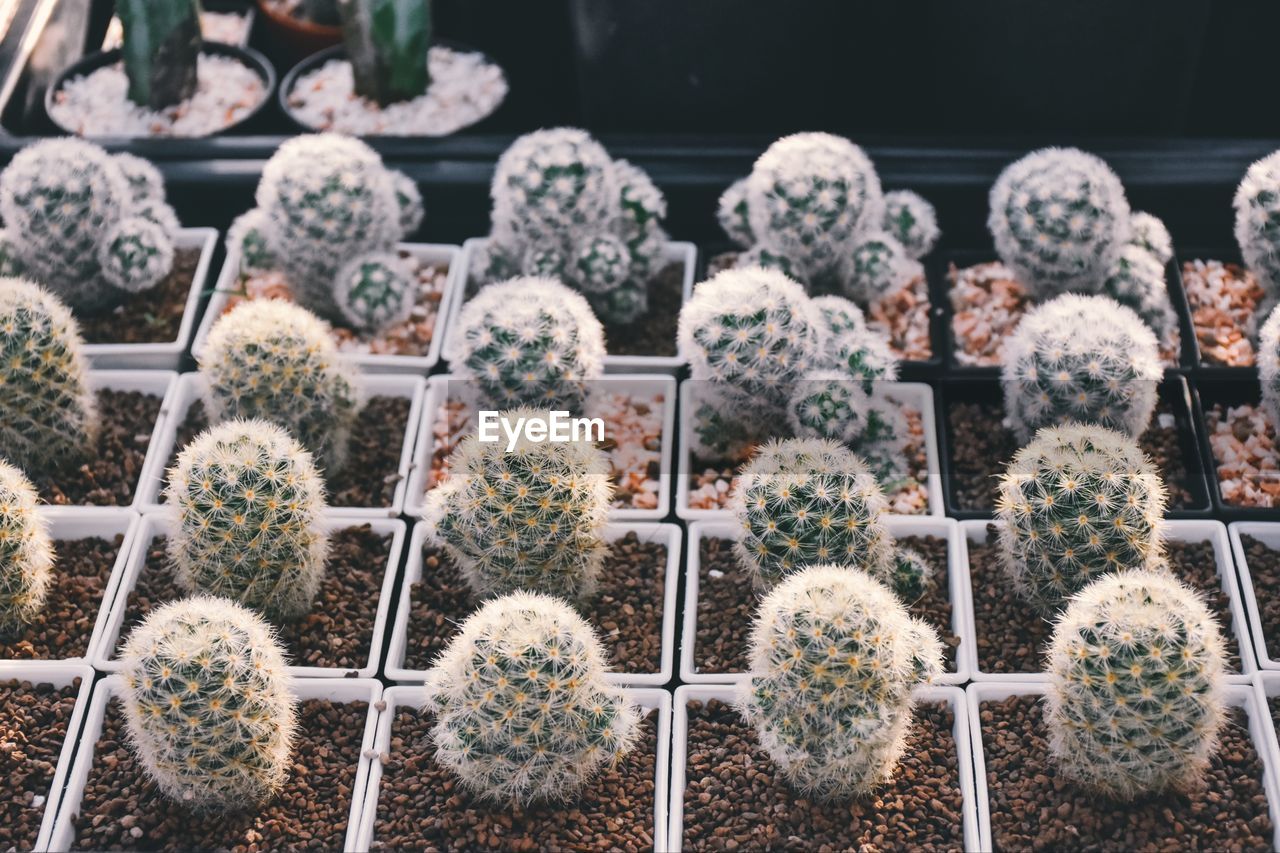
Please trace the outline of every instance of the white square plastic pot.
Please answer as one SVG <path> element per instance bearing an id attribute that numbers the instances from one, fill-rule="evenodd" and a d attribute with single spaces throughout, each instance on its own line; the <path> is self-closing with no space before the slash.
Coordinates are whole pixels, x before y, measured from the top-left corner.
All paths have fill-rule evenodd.
<path id="1" fill-rule="evenodd" d="M 670 504 L 677 384 L 674 377 L 658 374 L 613 374 L 591 382 L 590 389 L 594 392 L 623 393 L 660 393 L 664 399 L 659 457 L 659 483 L 656 507 L 652 509 L 632 508 L 615 508 L 610 511 L 610 521 L 661 520 L 668 515 Z M 405 514 L 417 517 L 422 515 L 435 447 L 434 429 L 442 407 L 449 401 L 451 384 L 453 388 L 452 399 L 460 399 L 468 380 L 453 374 L 432 376 L 427 382 L 423 411 L 414 445 L 413 459 L 409 468 L 404 506 Z M 606 428 L 606 440 L 610 437 Z"/>
<path id="2" fill-rule="evenodd" d="M 372 519 L 335 512 L 325 515 L 324 525 L 331 532 L 369 524 L 374 534 L 392 536 L 376 611 L 374 627 L 366 663 L 358 668 L 289 666 L 290 673 L 297 678 L 372 678 L 378 670 L 399 561 L 406 536 L 406 524 L 398 519 Z M 110 608 L 103 622 L 100 640 L 94 652 L 92 663 L 99 671 L 118 672 L 123 667 L 115 654 L 123 632 L 128 628 L 124 623 L 129 595 L 134 590 L 145 567 L 147 554 L 155 538 L 169 535 L 174 528 L 174 520 L 166 511 L 147 513 L 141 519 L 127 559 L 119 571 Z"/>
<path id="3" fill-rule="evenodd" d="M 177 233 L 175 246 L 179 251 L 197 249 L 201 252 L 189 287 L 177 336 L 173 341 L 145 343 L 87 343 L 83 349 L 92 367 L 99 369 L 174 370 L 180 369 L 183 356 L 192 340 L 201 298 L 206 286 L 218 235 L 217 230 L 210 228 L 182 228 Z"/>
<path id="4" fill-rule="evenodd" d="M 618 671 L 616 662 L 609 678 L 611 682 L 625 687 L 662 686 L 671 680 L 674 666 L 674 640 L 682 535 L 680 525 L 654 522 L 618 522 L 607 525 L 604 535 L 607 541 L 612 542 L 622 538 L 629 532 L 635 532 L 641 542 L 663 542 L 667 548 L 662 609 L 660 669 L 656 672 L 640 673 Z M 421 580 L 423 568 L 423 547 L 427 539 L 428 525 L 420 521 L 415 526 L 410 537 L 405 575 L 401 582 L 399 599 L 386 660 L 385 676 L 392 681 L 423 684 L 427 670 L 406 668 L 405 664 L 413 584 Z M 449 614 L 458 624 L 470 614 L 464 613 Z"/>
<path id="5" fill-rule="evenodd" d="M 366 374 L 359 379 L 365 398 L 383 396 L 404 398 L 411 401 L 396 472 L 396 484 L 391 505 L 380 507 L 330 507 L 333 511 L 346 516 L 358 516 L 370 519 L 399 517 L 404 504 L 406 486 L 425 395 L 426 381 L 419 376 Z M 179 448 L 175 448 L 178 433 L 191 406 L 205 397 L 208 385 L 204 376 L 197 372 L 183 374 L 178 380 L 159 441 L 152 444 L 155 465 L 143 474 L 143 485 L 139 489 L 139 509 L 145 513 L 164 509 L 163 494 L 169 461 Z"/>
<path id="6" fill-rule="evenodd" d="M 972 682 L 966 689 L 978 809 L 978 824 L 979 838 L 977 846 L 966 845 L 966 849 L 994 850 L 993 844 L 989 794 L 981 718 L 981 703 L 989 701 L 1000 701 L 1013 696 L 1043 696 L 1047 690 L 1047 683 L 1042 680 L 997 683 Z M 1263 717 L 1268 715 L 1260 712 L 1253 686 L 1247 683 L 1226 685 L 1226 705 L 1245 709 L 1249 721 L 1249 731 L 1264 767 L 1263 787 L 1268 796 L 1270 816 L 1275 829 L 1273 837 L 1275 846 L 1280 849 L 1280 808 L 1276 797 L 1278 765 L 1274 754 L 1267 744 Z M 1197 839 L 1185 839 L 1187 849 L 1197 848 Z"/>
<path id="7" fill-rule="evenodd" d="M 400 707 L 421 708 L 422 693 L 420 686 L 392 686 L 385 691 L 373 749 L 366 750 L 367 780 L 361 826 L 354 844 L 349 843 L 346 849 L 360 853 L 369 850 L 374 838 L 383 767 L 379 756 L 391 753 L 392 724 Z M 625 693 L 642 708 L 653 711 L 656 728 L 657 753 L 655 767 L 654 810 L 654 851 L 662 851 L 668 818 L 667 812 L 670 759 L 672 701 L 670 692 L 654 688 L 626 688 Z M 572 799 L 565 803 L 565 808 L 572 808 Z"/>
<path id="8" fill-rule="evenodd" d="M 1280 659 L 1273 658 L 1263 629 L 1260 606 L 1241 536 L 1248 536 L 1260 541 L 1271 549 L 1280 550 L 1280 522 L 1237 522 L 1229 525 L 1229 537 L 1237 571 L 1258 665 L 1263 671 L 1280 671 Z M 1280 590 L 1263 590 L 1266 595 L 1280 594 Z M 1274 640 L 1280 644 L 1280 637 Z M 1280 648 L 1275 649 L 1280 655 Z"/>
<path id="9" fill-rule="evenodd" d="M 674 356 L 640 355 L 605 355 L 604 368 L 607 373 L 664 373 L 675 374 L 687 361 L 687 357 L 679 352 Z M 470 238 L 464 242 L 462 250 L 462 271 L 456 291 L 457 297 L 450 303 L 445 333 L 448 340 L 458 333 L 458 318 L 465 302 L 470 271 L 479 253 L 487 247 L 489 238 Z M 661 258 L 668 264 L 679 263 L 682 267 L 682 304 L 690 299 L 694 286 L 697 252 L 695 243 L 672 241 L 666 244 Z M 674 327 L 671 331 L 673 339 L 677 333 Z"/>
<path id="10" fill-rule="evenodd" d="M 82 722 L 88 710 L 94 683 L 94 671 L 89 665 L 42 661 L 30 666 L 17 667 L 12 662 L 0 662 L 0 683 L 13 680 L 52 684 L 56 688 L 70 686 L 78 676 L 81 681 L 73 711 L 68 723 L 64 742 L 59 752 L 53 779 L 49 790 L 44 796 L 43 817 L 34 846 L 35 851 L 47 851 L 64 787 L 76 753 L 76 746 Z"/>
<path id="11" fill-rule="evenodd" d="M 688 703 L 716 700 L 728 703 L 735 702 L 737 684 L 707 685 L 683 685 L 675 691 L 671 765 L 669 819 L 665 850 L 674 853 L 683 850 L 684 794 L 687 782 L 687 767 L 689 727 Z M 978 818 L 979 795 L 974 788 L 974 765 L 970 741 L 970 714 L 963 689 L 953 686 L 929 686 L 917 688 L 914 694 L 918 702 L 946 702 L 954 713 L 953 734 L 958 756 L 957 771 L 963 800 L 962 817 L 965 850 L 988 850 L 992 848 L 978 846 L 979 835 Z"/>
<path id="12" fill-rule="evenodd" d="M 405 373 L 425 376 L 439 361 L 444 332 L 444 323 L 455 295 L 458 291 L 459 276 L 462 272 L 462 252 L 459 246 L 440 244 L 402 243 L 398 247 L 423 263 L 448 265 L 449 270 L 435 322 L 435 327 L 427 354 L 421 356 L 365 353 L 351 353 L 345 357 L 361 371 L 375 373 Z M 193 344 L 192 353 L 197 360 L 202 355 L 208 335 L 213 325 L 226 310 L 229 302 L 238 289 L 240 258 L 238 249 L 229 248 L 215 286 Z"/>
<path id="13" fill-rule="evenodd" d="M 124 686 L 122 676 L 113 675 L 98 683 L 89 706 L 72 770 L 58 808 L 56 821 L 51 830 L 48 847 L 49 851 L 68 851 L 75 838 L 74 820 L 79 811 L 89 773 L 95 758 L 97 740 L 102 732 L 108 701 L 121 695 Z M 372 746 L 382 697 L 382 685 L 374 679 L 328 679 L 300 678 L 293 681 L 293 692 L 298 701 L 323 700 L 346 704 L 362 701 L 369 703 L 361 744 L 361 756 L 351 795 L 352 799 L 347 831 L 343 849 L 352 850 L 360 821 L 368 773 L 367 761 L 363 757 Z"/>
<path id="14" fill-rule="evenodd" d="M 923 484 L 926 490 L 928 502 L 927 512 L 920 514 L 940 517 L 946 515 L 943 501 L 933 391 L 928 384 L 908 382 L 888 382 L 879 384 L 878 388 L 907 407 L 920 413 L 927 460 L 927 482 Z M 725 509 L 703 509 L 690 507 L 691 481 L 697 473 L 692 467 L 693 422 L 694 412 L 691 396 L 695 382 L 686 381 L 680 389 L 680 450 L 678 467 L 675 472 L 677 487 L 677 516 L 688 521 L 724 519 L 730 512 Z M 746 410 L 743 417 L 751 417 L 752 413 Z"/>
<path id="15" fill-rule="evenodd" d="M 1274 718 L 1271 713 L 1269 700 L 1280 695 L 1280 672 L 1261 670 L 1254 674 L 1252 687 L 1259 712 L 1257 715 L 1261 737 L 1271 755 L 1270 764 L 1276 771 L 1267 777 L 1273 787 L 1268 788 L 1268 796 L 1272 804 L 1272 818 L 1276 825 L 1276 849 L 1280 849 L 1280 822 L 1275 821 L 1280 808 L 1280 743 L 1277 739 L 1277 731 Z"/>
<path id="16" fill-rule="evenodd" d="M 952 605 L 952 632 L 961 639 L 956 652 L 956 672 L 947 672 L 934 681 L 938 684 L 965 684 L 976 666 L 976 654 L 968 574 L 963 542 L 957 522 L 951 519 L 928 516 L 894 516 L 886 519 L 887 528 L 895 538 L 934 536 L 947 540 L 948 580 L 948 595 Z M 680 645 L 681 649 L 680 681 L 690 684 L 729 684 L 745 676 L 743 672 L 704 672 L 696 669 L 696 649 L 701 543 L 706 538 L 736 539 L 739 531 L 735 520 L 723 519 L 716 521 L 697 521 L 690 524 Z M 756 595 L 744 571 L 741 581 L 746 594 Z"/>

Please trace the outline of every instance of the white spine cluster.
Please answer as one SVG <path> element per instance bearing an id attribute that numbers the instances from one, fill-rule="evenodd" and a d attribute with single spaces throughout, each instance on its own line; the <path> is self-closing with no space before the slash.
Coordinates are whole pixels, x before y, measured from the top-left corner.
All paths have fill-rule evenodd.
<path id="1" fill-rule="evenodd" d="M 1280 150 L 1251 164 L 1239 186 L 1234 198 L 1236 239 L 1246 265 L 1258 278 L 1271 298 L 1280 297 Z"/>

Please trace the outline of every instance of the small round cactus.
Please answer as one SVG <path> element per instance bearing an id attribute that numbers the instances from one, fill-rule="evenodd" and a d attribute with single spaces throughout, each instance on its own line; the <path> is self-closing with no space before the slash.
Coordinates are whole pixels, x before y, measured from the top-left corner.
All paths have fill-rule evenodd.
<path id="1" fill-rule="evenodd" d="M 406 261 L 394 252 L 377 252 L 355 257 L 338 271 L 334 284 L 334 300 L 344 320 L 357 331 L 374 332 L 406 321 L 414 310 L 419 283 L 417 277 Z"/>
<path id="2" fill-rule="evenodd" d="M 157 167 L 150 161 L 127 152 L 121 152 L 112 155 L 115 162 L 125 178 L 132 200 L 137 203 L 142 203 L 155 200 L 164 201 L 166 193 L 163 176 Z"/>
<path id="3" fill-rule="evenodd" d="M 1056 613 L 1070 596 L 1101 574 L 1151 565 L 1163 556 L 1161 533 L 1166 490 L 1155 468 L 1130 437 L 1093 425 L 1069 424 L 1040 430 L 1033 441 L 1017 453 L 1001 478 L 997 512 L 1003 562 L 1018 594 L 1042 613 Z"/>
<path id="4" fill-rule="evenodd" d="M 827 332 L 822 361 L 832 369 L 860 383 L 866 392 L 870 393 L 877 382 L 894 380 L 898 373 L 898 361 L 886 336 L 868 327 L 860 310 L 854 303 L 840 297 L 826 296 L 812 300 L 826 321 Z"/>
<path id="5" fill-rule="evenodd" d="M 1013 270 L 1035 300 L 1043 300 L 1065 292 L 1098 292 L 1121 247 L 1130 237 L 1130 210 L 1119 178 L 1102 159 L 1074 148 L 1048 148 L 1032 152 L 1005 168 L 991 189 L 988 225 L 1001 260 Z"/>
<path id="6" fill-rule="evenodd" d="M 1162 220 L 1149 213 L 1143 212 L 1133 212 L 1130 218 L 1130 233 L 1129 244 L 1141 248 L 1153 256 L 1162 268 L 1172 260 L 1174 253 L 1171 235 Z"/>
<path id="7" fill-rule="evenodd" d="M 1162 342 L 1173 340 L 1178 327 L 1178 319 L 1166 286 L 1164 265 L 1152 253 L 1138 245 L 1131 243 L 1123 247 L 1103 286 L 1103 293 L 1134 311 Z"/>
<path id="8" fill-rule="evenodd" d="M 1107 297 L 1065 294 L 1027 313 L 1004 347 L 1001 372 L 1006 412 L 1019 441 L 1025 444 L 1039 428 L 1071 421 L 1092 422 L 1136 436 L 1145 431 L 1156 403 L 1157 385 L 1163 375 L 1156 336 L 1132 310 Z"/>
<path id="9" fill-rule="evenodd" d="M 359 403 L 357 379 L 337 352 L 328 327 L 306 309 L 282 300 L 259 299 L 243 301 L 217 320 L 209 334 L 198 366 L 207 383 L 206 403 L 213 423 L 238 418 L 260 418 L 280 425 L 332 470 L 342 467 Z"/>
<path id="10" fill-rule="evenodd" d="M 265 802 L 281 789 L 288 772 L 297 718 L 285 656 L 270 627 L 255 613 L 224 599 L 203 596 L 171 602 L 152 611 L 129 635 L 122 650 L 123 708 L 128 738 L 143 767 L 165 796 L 198 811 L 230 811 Z"/>
<path id="11" fill-rule="evenodd" d="M 625 160 L 618 160 L 614 162 L 613 176 L 620 202 L 620 209 L 613 219 L 613 230 L 629 251 L 632 280 L 646 281 L 653 272 L 667 239 L 661 225 L 667 214 L 666 199 L 646 172 Z"/>
<path id="12" fill-rule="evenodd" d="M 228 231 L 227 244 L 228 253 L 234 252 L 238 253 L 240 270 L 243 274 L 249 274 L 265 272 L 277 268 L 279 261 L 272 252 L 267 235 L 270 233 L 270 222 L 265 212 L 257 207 L 235 218 Z"/>
<path id="13" fill-rule="evenodd" d="M 869 411 L 868 395 L 861 385 L 843 374 L 833 371 L 820 371 L 809 374 L 798 382 L 788 402 L 787 415 L 792 432 L 798 437 L 830 439 L 843 444 L 850 444 L 858 439 L 866 428 Z"/>
<path id="14" fill-rule="evenodd" d="M 847 260 L 842 282 L 845 295 L 860 305 L 869 305 L 891 296 L 904 288 L 923 275 L 921 264 L 910 256 L 905 247 L 885 231 L 871 231 L 860 237 L 854 244 Z"/>
<path id="15" fill-rule="evenodd" d="M 607 224 L 616 201 L 612 184 L 613 162 L 604 148 L 585 131 L 571 128 L 538 130 L 520 137 L 502 154 L 497 163 L 491 187 L 495 230 L 500 224 L 524 243 L 567 249 L 575 229 L 587 232 L 602 228 Z"/>
<path id="16" fill-rule="evenodd" d="M 1224 644 L 1219 627 L 1200 597 L 1164 571 L 1128 571 L 1098 579 L 1078 593 L 1057 622 L 1047 656 L 1049 679 L 1045 716 L 1051 754 L 1063 774 L 1105 796 L 1124 799 L 1193 787 L 1206 771 L 1226 719 L 1224 691 Z"/>
<path id="17" fill-rule="evenodd" d="M 308 454 L 285 430 L 261 420 L 233 420 L 207 430 L 181 451 L 167 478 L 166 501 L 176 520 L 174 533 L 168 538 L 168 552 L 178 586 L 189 593 L 206 593 L 226 597 L 278 619 L 293 619 L 309 611 L 324 575 L 329 540 L 321 519 L 326 508 L 324 483 Z"/>
<path id="18" fill-rule="evenodd" d="M 909 477 L 906 450 L 911 437 L 909 423 L 900 403 L 885 394 L 884 389 L 876 387 L 869 396 L 865 426 L 861 434 L 852 443 L 852 448 L 864 461 L 880 483 L 888 490 L 894 489 Z"/>
<path id="19" fill-rule="evenodd" d="M 862 309 L 852 301 L 838 296 L 826 295 L 812 298 L 811 303 L 818 310 L 825 322 L 830 337 L 836 337 L 853 332 L 863 332 L 866 328 L 866 321 Z"/>
<path id="20" fill-rule="evenodd" d="M 644 314 L 647 310 L 647 290 L 640 289 L 643 298 L 632 302 L 634 312 L 628 316 L 620 316 L 615 312 L 624 306 L 618 305 L 613 307 L 609 314 L 600 313 L 601 302 L 618 289 L 627 287 L 630 279 L 630 262 L 629 251 L 621 239 L 610 234 L 600 234 L 582 244 L 572 261 L 572 279 L 587 296 L 596 312 L 613 320 L 628 322 Z"/>
<path id="21" fill-rule="evenodd" d="M 825 799 L 858 797 L 889 780 L 905 749 L 912 718 L 912 689 L 935 678 L 942 670 L 942 646 L 933 628 L 909 615 L 887 587 L 863 571 L 831 565 L 808 568 L 782 582 L 762 601 L 750 636 L 749 681 L 741 687 L 739 703 L 745 721 L 755 728 L 760 745 L 768 753 L 788 782 L 803 792 Z"/>
<path id="22" fill-rule="evenodd" d="M 885 193 L 885 213 L 881 224 L 883 229 L 902 244 L 910 258 L 918 260 L 924 257 L 932 250 L 940 235 L 935 210 L 929 202 L 915 192 L 904 190 Z"/>
<path id="23" fill-rule="evenodd" d="M 47 522 L 38 515 L 36 490 L 20 470 L 0 459 L 0 637 L 8 637 L 18 634 L 42 609 L 52 578 L 54 550 Z"/>
<path id="24" fill-rule="evenodd" d="M 756 240 L 749 220 L 747 198 L 747 178 L 741 178 L 729 186 L 720 197 L 718 202 L 717 219 L 720 226 L 729 239 L 743 249 L 749 248 L 755 244 Z"/>
<path id="25" fill-rule="evenodd" d="M 638 734 L 640 713 L 622 691 L 606 684 L 608 665 L 605 651 L 589 625 L 565 603 L 543 594 L 515 593 L 489 601 L 469 617 L 426 676 L 426 707 L 435 717 L 432 733 L 437 762 L 453 771 L 468 790 L 489 800 L 517 805 L 567 799 L 605 767 L 612 766 L 630 750 Z"/>
<path id="26" fill-rule="evenodd" d="M 144 291 L 154 286 L 167 275 L 174 262 L 174 245 L 165 227 L 141 215 L 120 219 L 106 230 L 101 244 L 99 261 L 104 279 L 118 289 L 132 293 Z"/>
<path id="27" fill-rule="evenodd" d="M 1246 265 L 1257 277 L 1270 296 L 1280 295 L 1280 150 L 1257 161 L 1250 166 L 1238 187 L 1234 198 L 1236 239 Z"/>
<path id="28" fill-rule="evenodd" d="M 414 234 L 422 224 L 426 213 L 424 201 L 415 181 L 403 172 L 392 170 L 391 176 L 399 208 L 399 225 L 402 239 Z"/>
<path id="29" fill-rule="evenodd" d="M 905 547 L 896 547 L 893 554 L 891 570 L 887 579 L 887 584 L 904 604 L 911 605 L 920 600 L 934 583 L 932 566 L 918 551 Z"/>
<path id="30" fill-rule="evenodd" d="M 1280 304 L 1272 310 L 1262 327 L 1259 336 L 1258 364 L 1262 391 L 1262 406 L 1270 419 L 1273 430 L 1280 430 Z"/>

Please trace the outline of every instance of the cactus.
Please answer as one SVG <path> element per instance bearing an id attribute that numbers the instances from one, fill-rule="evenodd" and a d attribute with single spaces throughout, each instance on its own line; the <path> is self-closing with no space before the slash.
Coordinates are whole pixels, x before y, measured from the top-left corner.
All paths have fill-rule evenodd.
<path id="1" fill-rule="evenodd" d="M 1142 248 L 1154 257 L 1163 269 L 1172 259 L 1174 254 L 1171 235 L 1162 220 L 1149 213 L 1143 212 L 1133 212 L 1130 217 L 1130 233 L 1129 244 Z"/>
<path id="2" fill-rule="evenodd" d="M 1161 341 L 1171 341 L 1178 328 L 1178 319 L 1169 296 L 1165 278 L 1165 268 L 1156 255 L 1139 245 L 1131 243 L 1123 247 L 1103 286 L 1103 293 L 1133 310 Z"/>
<path id="3" fill-rule="evenodd" d="M 1037 429 L 1070 421 L 1093 422 L 1137 437 L 1145 430 L 1155 407 L 1158 383 L 1163 376 L 1156 337 L 1135 312 L 1108 297 L 1066 294 L 1028 312 L 1004 347 L 1001 372 L 1006 412 L 1019 442 L 1026 444 Z"/>
<path id="4" fill-rule="evenodd" d="M 239 418 L 260 418 L 281 426 L 334 471 L 343 465 L 359 404 L 358 379 L 337 354 L 328 326 L 304 309 L 283 300 L 258 299 L 241 302 L 217 320 L 209 334 L 198 366 L 207 383 L 206 404 L 213 423 Z"/>
<path id="5" fill-rule="evenodd" d="M 164 201 L 166 196 L 163 175 L 153 163 L 141 157 L 125 152 L 120 152 L 113 155 L 113 159 L 124 175 L 133 202 L 140 204 L 152 201 Z"/>
<path id="6" fill-rule="evenodd" d="M 1012 269 L 1034 299 L 1044 300 L 1069 291 L 1087 293 L 1098 292 L 1120 249 L 1130 238 L 1130 211 L 1120 180 L 1100 158 L 1074 148 L 1046 148 L 1030 153 L 1004 169 L 990 191 L 988 224 L 1001 260 Z"/>
<path id="7" fill-rule="evenodd" d="M 123 711 L 128 739 L 146 773 L 167 797 L 199 811 L 231 811 L 263 803 L 280 790 L 290 768 L 290 756 L 296 728 L 296 715 L 286 660 L 271 628 L 256 614 L 225 599 L 205 596 L 170 602 L 152 611 L 129 635 L 122 651 Z"/>
<path id="8" fill-rule="evenodd" d="M 1258 366 L 1262 390 L 1261 398 L 1262 406 L 1270 420 L 1273 430 L 1280 429 L 1280 305 L 1272 310 L 1262 327 L 1259 337 Z"/>
<path id="9" fill-rule="evenodd" d="M 448 460 L 449 477 L 428 495 L 425 515 L 435 540 L 444 547 L 476 595 L 489 596 L 524 590 L 580 599 L 593 591 L 608 548 L 602 537 L 612 497 L 608 462 L 604 452 L 588 441 L 534 442 L 522 436 L 511 450 L 501 442 L 482 442 L 475 433 L 463 439 Z M 540 415 L 536 409 L 521 409 L 500 414 L 508 423 Z"/>
<path id="10" fill-rule="evenodd" d="M 76 463 L 86 457 L 96 441 L 100 425 L 94 393 L 90 390 L 79 327 L 65 306 L 41 287 L 21 279 L 0 279 L 0 398 L 0 456 L 21 461 L 25 469 L 42 471 Z"/>
<path id="11" fill-rule="evenodd" d="M 940 235 L 934 208 L 926 199 L 911 191 L 901 190 L 884 194 L 885 212 L 881 227 L 902 245 L 911 259 L 918 260 L 924 257 L 932 250 Z"/>
<path id="12" fill-rule="evenodd" d="M 409 319 L 415 306 L 419 282 L 414 271 L 407 262 L 394 252 L 365 254 L 356 258 L 339 270 L 334 285 L 334 299 L 344 319 L 353 329 L 369 332 L 399 324 Z"/>
<path id="13" fill-rule="evenodd" d="M 1046 656 L 1050 681 L 1045 711 L 1050 753 L 1064 775 L 1105 796 L 1122 799 L 1191 788 L 1201 780 L 1217 747 L 1219 731 L 1226 722 L 1224 687 L 1224 645 L 1220 629 L 1199 595 L 1161 571 L 1129 571 L 1100 578 L 1077 594 L 1058 621 Z"/>
<path id="14" fill-rule="evenodd" d="M 227 597 L 276 619 L 293 619 L 309 611 L 324 575 L 329 540 L 321 519 L 325 509 L 324 484 L 308 453 L 280 427 L 258 420 L 233 420 L 207 430 L 182 450 L 169 473 L 165 499 L 176 520 L 174 533 L 168 538 L 168 552 L 178 586 L 190 594 L 205 593 Z"/>
<path id="15" fill-rule="evenodd" d="M 853 450 L 859 455 L 886 490 L 894 490 L 909 477 L 906 455 L 906 449 L 911 437 L 909 424 L 900 404 L 886 396 L 881 388 L 877 388 L 869 395 L 865 427 L 862 432 L 851 444 Z"/>
<path id="16" fill-rule="evenodd" d="M 898 375 L 898 362 L 886 336 L 868 327 L 861 311 L 852 301 L 834 296 L 823 296 L 811 300 L 825 321 L 827 333 L 822 362 L 828 364 L 828 369 L 835 370 L 859 382 L 867 393 L 871 393 L 876 381 L 893 381 Z"/>
<path id="17" fill-rule="evenodd" d="M 0 639 L 18 635 L 42 609 L 52 578 L 54 550 L 47 523 L 37 512 L 37 495 L 34 487 L 21 471 L 0 458 Z"/>
<path id="18" fill-rule="evenodd" d="M 889 780 L 904 750 L 912 719 L 912 689 L 941 673 L 941 643 L 931 627 L 909 616 L 902 605 L 884 585 L 860 570 L 827 565 L 808 568 L 782 582 L 761 603 L 750 638 L 749 682 L 740 687 L 739 704 L 745 721 L 756 729 L 758 741 L 790 784 L 807 794 L 826 799 L 860 796 Z"/>
<path id="19" fill-rule="evenodd" d="M 431 2 L 427 0 L 339 0 L 338 5 L 342 20 L 344 45 L 352 67 L 356 94 L 383 107 L 424 96 L 430 83 L 427 58 L 432 35 Z"/>
<path id="20" fill-rule="evenodd" d="M 924 274 L 922 267 L 894 237 L 883 231 L 870 231 L 863 235 L 853 244 L 842 278 L 843 293 L 859 305 L 868 305 L 889 297 L 902 290 Z"/>
<path id="21" fill-rule="evenodd" d="M 124 67 L 128 80 L 128 98 L 134 103 L 151 110 L 159 111 L 179 104 L 194 96 L 197 86 L 197 65 L 202 45 L 199 0 L 117 0 L 116 9 L 123 31 L 122 50 Z"/>
<path id="22" fill-rule="evenodd" d="M 104 279 L 121 290 L 135 293 L 145 290 L 164 278 L 174 263 L 174 246 L 164 226 L 144 216 L 135 216 L 118 221 L 106 231 L 99 260 Z"/>
<path id="23" fill-rule="evenodd" d="M 836 371 L 818 371 L 809 374 L 797 383 L 788 402 L 787 413 L 788 423 L 793 434 L 799 437 L 828 439 L 847 445 L 856 441 L 866 429 L 870 406 L 868 395 L 861 385 Z"/>
<path id="24" fill-rule="evenodd" d="M 916 550 L 904 547 L 897 547 L 893 553 L 892 565 L 887 584 L 905 605 L 911 605 L 920 600 L 934 583 L 933 568 L 925 558 Z"/>
<path id="25" fill-rule="evenodd" d="M 403 172 L 393 170 L 391 174 L 400 211 L 400 227 L 403 240 L 415 233 L 422 224 L 426 213 L 424 201 L 415 181 L 409 176 Z"/>
<path id="26" fill-rule="evenodd" d="M 1253 163 L 1246 172 L 1234 196 L 1235 222 L 1235 237 L 1246 265 L 1257 277 L 1269 297 L 1274 298 L 1280 295 L 1280 150 Z"/>
<path id="27" fill-rule="evenodd" d="M 1129 436 L 1091 425 L 1071 424 L 1041 430 L 1032 442 L 1017 453 L 1001 478 L 997 510 L 1003 563 L 1017 593 L 1041 613 L 1057 612 L 1068 598 L 1102 573 L 1151 566 L 1162 558 L 1161 528 L 1165 501 L 1165 488 L 1154 466 Z"/>
<path id="28" fill-rule="evenodd" d="M 457 372 L 474 383 L 488 408 L 509 408 L 522 405 L 582 412 L 589 382 L 603 375 L 604 330 L 583 297 L 557 281 L 543 278 L 523 277 L 486 286 L 463 307 L 446 356 Z"/>
<path id="29" fill-rule="evenodd" d="M 720 197 L 718 202 L 717 219 L 722 229 L 729 239 L 743 249 L 751 248 L 757 242 L 749 220 L 746 194 L 747 178 L 741 178 L 729 186 Z"/>
<path id="30" fill-rule="evenodd" d="M 270 223 L 264 210 L 256 208 L 238 216 L 229 227 L 227 238 L 227 254 L 237 254 L 239 259 L 239 268 L 242 274 L 250 274 L 267 272 L 277 267 L 279 262 L 271 250 L 268 238 Z"/>
<path id="31" fill-rule="evenodd" d="M 468 790 L 489 800 L 522 805 L 537 801 L 566 799 L 604 768 L 613 765 L 630 750 L 638 734 L 639 712 L 622 691 L 605 683 L 608 666 L 604 649 L 589 625 L 567 605 L 543 594 L 515 593 L 490 601 L 470 616 L 431 669 L 426 680 L 426 708 L 436 717 L 432 732 L 437 762 L 453 771 Z"/>

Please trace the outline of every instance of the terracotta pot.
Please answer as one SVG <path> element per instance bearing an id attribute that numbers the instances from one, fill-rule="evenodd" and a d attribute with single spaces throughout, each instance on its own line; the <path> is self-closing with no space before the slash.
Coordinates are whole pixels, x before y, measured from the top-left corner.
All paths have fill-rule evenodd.
<path id="1" fill-rule="evenodd" d="M 300 19 L 281 11 L 269 0 L 257 0 L 258 8 L 271 35 L 273 44 L 279 46 L 279 51 L 288 61 L 293 62 L 325 48 L 341 43 L 342 31 L 340 26 L 319 24 Z"/>

